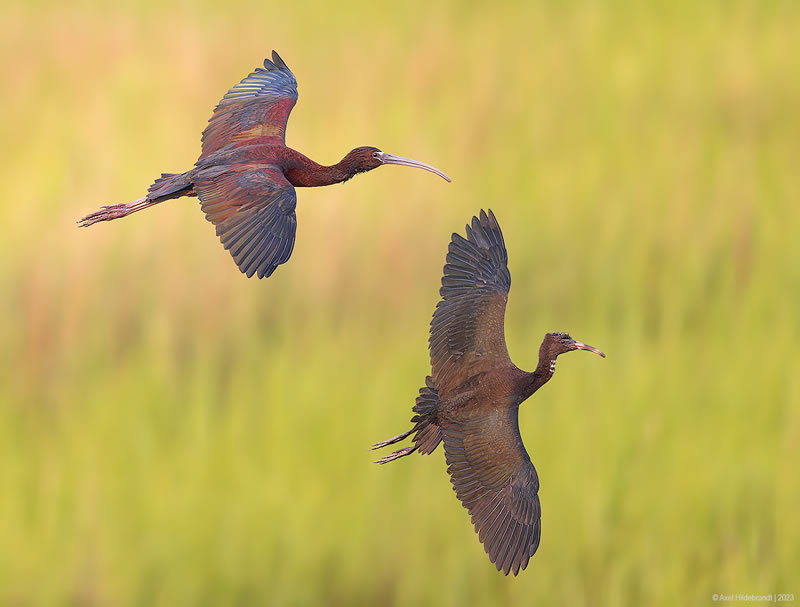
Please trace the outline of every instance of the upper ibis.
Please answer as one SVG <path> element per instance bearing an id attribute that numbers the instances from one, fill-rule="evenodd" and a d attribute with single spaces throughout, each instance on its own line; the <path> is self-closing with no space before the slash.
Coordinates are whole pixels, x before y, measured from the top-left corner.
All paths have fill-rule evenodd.
<path id="1" fill-rule="evenodd" d="M 413 444 L 380 459 L 377 463 L 386 463 L 415 452 L 430 455 L 442 442 L 451 482 L 458 498 L 469 512 L 475 529 L 492 563 L 506 575 L 524 569 L 539 546 L 541 527 L 538 475 L 522 442 L 518 422 L 518 407 L 553 377 L 558 355 L 577 350 L 587 350 L 604 357 L 603 353 L 562 333 L 547 333 L 539 349 L 538 365 L 533 372 L 522 371 L 510 359 L 504 338 L 504 315 L 511 282 L 503 236 L 493 213 L 482 212 L 466 228 L 466 238 L 453 233 L 446 260 L 438 304 L 431 322 L 429 344 L 432 372 L 417 398 L 410 430 L 373 446 L 373 450 L 399 442 L 413 434 Z"/>
<path id="2" fill-rule="evenodd" d="M 202 136 L 202 151 L 194 168 L 183 173 L 165 173 L 150 186 L 146 195 L 130 203 L 106 206 L 78 221 L 81 227 L 122 217 L 171 199 L 197 195 L 207 219 L 216 226 L 216 231 L 225 249 L 229 250 L 240 270 L 248 276 L 268 277 L 290 257 L 295 242 L 296 220 L 296 187 L 324 186 L 346 181 L 357 174 L 388 164 L 416 167 L 433 172 L 449 182 L 449 178 L 439 170 L 421 162 L 386 153 L 374 147 L 356 147 L 335 165 L 322 166 L 284 144 L 287 121 L 298 97 L 296 79 L 281 57 L 273 50 L 272 61 L 265 59 L 263 68 L 258 68 L 229 90 L 216 107 Z"/>

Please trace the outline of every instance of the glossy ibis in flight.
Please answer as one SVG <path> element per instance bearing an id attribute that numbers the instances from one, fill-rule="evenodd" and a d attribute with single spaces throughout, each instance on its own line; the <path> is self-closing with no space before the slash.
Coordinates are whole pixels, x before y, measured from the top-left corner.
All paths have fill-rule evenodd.
<path id="1" fill-rule="evenodd" d="M 197 196 L 207 219 L 216 226 L 216 231 L 225 249 L 229 250 L 240 270 L 248 276 L 268 277 L 290 257 L 294 246 L 296 226 L 296 187 L 324 186 L 346 181 L 355 175 L 388 164 L 423 168 L 451 181 L 444 173 L 424 163 L 390 154 L 373 147 L 361 147 L 351 150 L 339 163 L 324 167 L 285 145 L 285 134 L 288 117 L 298 98 L 297 83 L 293 74 L 277 53 L 273 51 L 272 60 L 265 59 L 263 68 L 258 68 L 227 92 L 215 109 L 202 136 L 202 152 L 194 168 L 184 173 L 164 174 L 151 185 L 146 195 L 130 203 L 107 206 L 78 220 L 81 227 L 126 216 L 164 201 L 185 196 Z"/>
<path id="2" fill-rule="evenodd" d="M 466 238 L 453 233 L 446 260 L 440 293 L 442 297 L 432 318 L 429 343 L 432 371 L 413 408 L 412 429 L 375 445 L 374 449 L 399 442 L 413 434 L 413 445 L 396 451 L 377 461 L 382 464 L 416 452 L 430 454 L 443 442 L 448 471 L 458 498 L 469 512 L 476 531 L 491 561 L 506 574 L 524 569 L 539 546 L 541 525 L 538 476 L 521 439 L 518 423 L 518 406 L 553 377 L 558 355 L 575 350 L 587 350 L 604 357 L 600 350 L 575 340 L 566 333 L 547 333 L 540 347 L 538 365 L 532 373 L 521 370 L 510 361 L 504 337 L 504 315 L 511 282 L 503 236 L 493 213 L 482 212 L 466 228 Z"/>

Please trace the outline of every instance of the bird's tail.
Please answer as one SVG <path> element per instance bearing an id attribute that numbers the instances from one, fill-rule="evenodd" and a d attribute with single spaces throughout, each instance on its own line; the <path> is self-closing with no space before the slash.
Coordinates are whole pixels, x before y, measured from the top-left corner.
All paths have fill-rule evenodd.
<path id="1" fill-rule="evenodd" d="M 174 174 L 170 173 L 163 173 L 149 188 L 146 196 L 125 204 L 108 205 L 78 220 L 79 227 L 87 227 L 96 223 L 121 218 L 167 200 L 187 195 L 195 195 L 191 172 Z"/>
<path id="2" fill-rule="evenodd" d="M 442 440 L 442 432 L 440 427 L 436 422 L 436 413 L 439 405 L 438 392 L 435 388 L 431 377 L 426 377 L 426 386 L 420 389 L 420 394 L 417 398 L 413 410 L 416 414 L 411 420 L 415 425 L 408 431 L 373 445 L 370 450 L 377 449 L 400 442 L 412 434 L 416 433 L 413 439 L 414 445 L 400 449 L 374 462 L 384 464 L 417 451 L 423 454 L 428 454 L 433 452 Z"/>

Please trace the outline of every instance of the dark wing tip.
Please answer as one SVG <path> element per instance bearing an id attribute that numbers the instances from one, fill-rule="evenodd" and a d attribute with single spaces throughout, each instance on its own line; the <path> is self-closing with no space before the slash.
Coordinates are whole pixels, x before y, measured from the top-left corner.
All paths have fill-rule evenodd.
<path id="1" fill-rule="evenodd" d="M 487 229 L 494 231 L 501 232 L 499 224 L 492 210 L 487 208 L 487 211 L 481 210 L 481 224 Z"/>
<path id="2" fill-rule="evenodd" d="M 272 59 L 266 58 L 264 60 L 264 67 L 255 69 L 257 72 L 261 72 L 265 70 L 268 72 L 276 72 L 274 71 L 284 72 L 293 76 L 291 71 L 277 52 L 273 49 L 272 54 Z"/>
<path id="3" fill-rule="evenodd" d="M 277 52 L 278 51 L 272 50 L 272 62 L 278 69 L 290 71 L 286 64 Z"/>
<path id="4" fill-rule="evenodd" d="M 501 231 L 493 214 L 482 211 L 479 215 L 473 217 L 470 223 L 465 225 L 465 234 L 452 233 L 444 268 L 440 295 L 445 298 L 450 295 L 466 294 L 470 291 L 474 291 L 476 287 L 480 290 L 491 284 L 490 290 L 509 293 L 511 281 L 510 273 L 507 267 L 508 257 Z M 448 289 L 457 287 L 457 290 Z"/>
<path id="5" fill-rule="evenodd" d="M 497 245 L 505 249 L 504 241 L 500 227 L 494 214 L 490 208 L 488 212 L 482 209 L 478 215 L 474 216 L 469 224 L 466 225 L 466 229 L 467 239 L 482 248 L 489 248 L 493 245 Z"/>
<path id="6" fill-rule="evenodd" d="M 503 541 L 490 545 L 491 539 L 487 538 L 484 548 L 498 572 L 502 572 L 506 577 L 510 574 L 517 576 L 520 571 L 524 571 L 538 548 L 541 536 L 540 532 L 541 526 L 540 521 L 536 521 L 531 525 L 515 524 L 513 530 L 509 533 L 504 534 Z"/>

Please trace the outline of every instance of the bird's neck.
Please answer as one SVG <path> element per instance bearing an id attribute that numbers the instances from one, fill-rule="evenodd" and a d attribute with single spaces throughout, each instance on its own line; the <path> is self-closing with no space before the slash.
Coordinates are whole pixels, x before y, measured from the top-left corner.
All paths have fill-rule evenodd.
<path id="1" fill-rule="evenodd" d="M 321 165 L 293 150 L 286 148 L 292 152 L 287 159 L 285 174 L 289 182 L 296 187 L 314 187 L 330 185 L 343 182 L 354 176 L 356 172 L 348 161 L 347 157 L 338 163 L 330 166 Z"/>
<path id="2" fill-rule="evenodd" d="M 556 359 L 547 360 L 540 360 L 539 364 L 534 372 L 525 374 L 522 387 L 523 400 L 528 398 L 552 378 L 555 370 Z"/>

